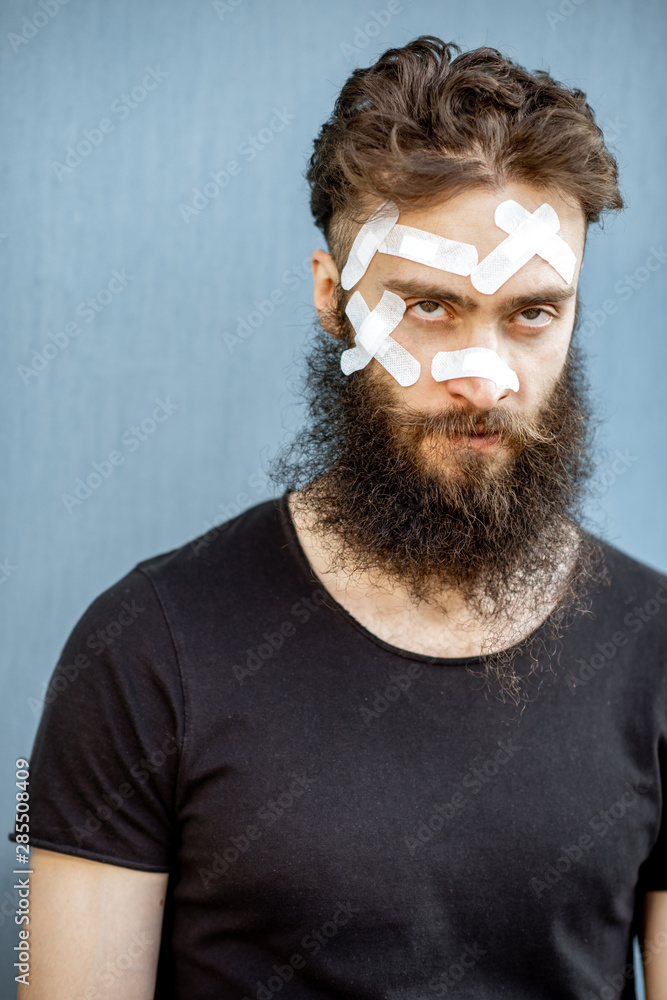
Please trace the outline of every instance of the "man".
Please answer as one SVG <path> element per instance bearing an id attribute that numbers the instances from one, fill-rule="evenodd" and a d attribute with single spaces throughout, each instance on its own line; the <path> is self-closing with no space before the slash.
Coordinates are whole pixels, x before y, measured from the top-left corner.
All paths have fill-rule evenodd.
<path id="1" fill-rule="evenodd" d="M 591 420 L 581 359 L 572 338 L 587 225 L 621 204 L 615 168 L 583 95 L 527 73 L 488 48 L 454 58 L 454 47 L 425 36 L 351 75 L 316 143 L 309 171 L 313 211 L 330 248 L 313 252 L 314 300 L 322 328 L 308 356 L 309 429 L 277 459 L 271 475 L 291 486 L 282 497 L 253 507 L 187 546 L 146 560 L 96 599 L 73 630 L 54 675 L 31 760 L 31 985 L 19 987 L 19 997 L 299 998 L 552 997 L 635 997 L 632 936 L 643 945 L 648 1000 L 667 997 L 667 883 L 665 619 L 666 579 L 583 530 L 580 515 L 589 462 Z"/>

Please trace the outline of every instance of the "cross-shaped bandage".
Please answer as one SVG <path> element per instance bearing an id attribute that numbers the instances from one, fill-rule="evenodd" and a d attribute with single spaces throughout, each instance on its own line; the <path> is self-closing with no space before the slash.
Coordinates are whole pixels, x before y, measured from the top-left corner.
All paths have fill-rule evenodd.
<path id="1" fill-rule="evenodd" d="M 403 317 L 406 307 L 405 301 L 395 293 L 385 290 L 377 306 L 371 311 L 359 291 L 354 292 L 344 310 L 355 330 L 355 347 L 343 351 L 340 360 L 340 368 L 346 376 L 365 367 L 373 357 L 403 386 L 413 385 L 419 377 L 421 367 L 419 362 L 404 348 L 390 336 Z"/>
<path id="2" fill-rule="evenodd" d="M 550 264 L 568 284 L 572 281 L 576 264 L 575 254 L 565 241 L 557 234 L 561 226 L 557 213 L 547 202 L 531 213 L 514 200 L 506 200 L 497 206 L 494 217 L 497 226 L 510 235 L 476 265 L 469 276 L 474 287 L 483 294 L 492 294 L 536 254 Z"/>

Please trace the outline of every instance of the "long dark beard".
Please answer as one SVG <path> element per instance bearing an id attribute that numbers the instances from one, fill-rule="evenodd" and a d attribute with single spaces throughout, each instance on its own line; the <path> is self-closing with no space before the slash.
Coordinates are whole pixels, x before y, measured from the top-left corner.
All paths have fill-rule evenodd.
<path id="1" fill-rule="evenodd" d="M 532 420 L 499 408 L 485 413 L 457 410 L 426 414 L 405 408 L 373 363 L 347 378 L 340 370 L 340 355 L 346 344 L 324 332 L 319 324 L 307 352 L 304 391 L 310 418 L 305 429 L 276 456 L 268 473 L 274 481 L 300 493 L 299 502 L 309 511 L 309 526 L 322 538 L 331 538 L 329 568 L 372 577 L 375 572 L 401 583 L 415 603 L 425 601 L 447 611 L 443 590 L 454 588 L 474 617 L 484 622 L 489 649 L 497 648 L 509 623 L 525 620 L 551 590 L 554 604 L 539 633 L 484 657 L 486 677 L 496 677 L 502 690 L 517 703 L 525 681 L 511 669 L 519 651 L 529 647 L 531 671 L 536 668 L 539 649 L 556 646 L 563 628 L 588 607 L 586 598 L 595 584 L 607 581 L 600 544 L 583 527 L 583 507 L 593 469 L 591 454 L 594 427 L 583 355 L 573 338 L 563 370 L 538 415 Z M 499 432 L 506 456 L 501 462 L 481 451 L 456 446 L 450 435 Z M 569 570 L 563 578 L 562 559 L 569 546 Z M 344 327 L 344 316 L 338 308 L 338 322 Z"/>

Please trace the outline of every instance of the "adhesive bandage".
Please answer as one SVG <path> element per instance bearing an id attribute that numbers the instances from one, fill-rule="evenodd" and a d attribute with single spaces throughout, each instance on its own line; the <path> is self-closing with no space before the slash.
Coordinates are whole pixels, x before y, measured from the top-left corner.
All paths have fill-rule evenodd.
<path id="1" fill-rule="evenodd" d="M 518 375 L 492 350 L 487 348 L 469 348 L 459 351 L 437 352 L 432 359 L 431 372 L 434 379 L 440 381 L 462 377 L 480 377 L 489 379 L 495 382 L 499 389 L 508 388 L 518 393 L 519 387 Z"/>
<path id="2" fill-rule="evenodd" d="M 421 369 L 420 363 L 389 335 L 400 323 L 406 308 L 405 301 L 399 296 L 385 289 L 379 304 L 371 311 L 359 291 L 355 292 L 347 303 L 345 311 L 355 331 L 355 347 L 343 351 L 340 360 L 340 368 L 346 376 L 365 367 L 373 356 L 403 386 L 409 386 L 418 380 Z"/>
<path id="3" fill-rule="evenodd" d="M 341 284 L 344 290 L 350 290 L 363 276 L 372 258 L 385 237 L 395 224 L 399 216 L 399 209 L 392 202 L 385 202 L 361 228 L 356 236 L 341 274 Z"/>
<path id="4" fill-rule="evenodd" d="M 560 221 L 556 212 L 547 202 L 531 213 L 514 200 L 507 200 L 497 206 L 494 217 L 497 226 L 510 234 L 471 271 L 470 278 L 473 286 L 484 294 L 492 294 L 536 254 L 548 262 L 568 284 L 572 280 L 576 263 L 575 253 L 557 233 L 560 228 Z"/>
<path id="5" fill-rule="evenodd" d="M 424 230 L 398 224 L 399 210 L 394 203 L 386 201 L 359 230 L 341 274 L 341 286 L 348 291 L 362 278 L 376 252 L 392 255 L 470 278 L 475 289 L 484 294 L 492 294 L 536 254 L 549 263 L 568 284 L 573 280 L 577 257 L 570 247 L 559 235 L 560 221 L 554 208 L 545 202 L 532 213 L 510 198 L 497 205 L 494 215 L 495 224 L 509 235 L 480 262 L 474 245 L 451 240 Z M 386 289 L 378 305 L 371 311 L 358 290 L 348 301 L 345 311 L 355 330 L 355 346 L 343 352 L 340 361 L 341 370 L 347 375 L 365 367 L 374 356 L 402 386 L 412 385 L 420 377 L 420 363 L 390 335 L 401 321 L 406 309 L 405 300 Z M 431 374 L 436 381 L 473 376 L 491 379 L 501 389 L 520 390 L 518 377 L 493 350 L 485 348 L 471 348 L 461 351 L 437 352 L 432 359 Z"/>
<path id="6" fill-rule="evenodd" d="M 477 250 L 473 245 L 451 240 L 426 231 L 396 223 L 391 229 L 377 248 L 382 253 L 399 256 L 412 261 L 464 276 L 469 275 L 478 262 Z"/>

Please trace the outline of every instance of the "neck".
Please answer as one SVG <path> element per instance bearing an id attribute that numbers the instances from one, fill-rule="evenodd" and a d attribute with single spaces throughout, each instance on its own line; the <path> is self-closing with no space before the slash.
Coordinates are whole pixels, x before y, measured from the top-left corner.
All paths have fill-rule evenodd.
<path id="1" fill-rule="evenodd" d="M 580 538 L 578 530 L 566 521 L 562 522 L 562 542 L 558 551 L 550 553 L 544 580 L 539 582 L 523 580 L 520 570 L 515 575 L 511 601 L 504 608 L 489 610 L 489 614 L 480 613 L 478 601 L 474 611 L 457 587 L 435 583 L 427 598 L 416 599 L 402 581 L 378 569 L 360 569 L 355 566 L 353 555 L 344 552 L 334 531 L 324 533 L 316 526 L 316 520 L 301 491 L 289 494 L 288 503 L 298 538 L 312 568 L 326 590 L 354 617 L 371 631 L 388 641 L 390 635 L 403 641 L 393 643 L 415 652 L 438 656 L 477 656 L 497 653 L 520 643 L 544 623 L 557 606 L 577 562 Z"/>

